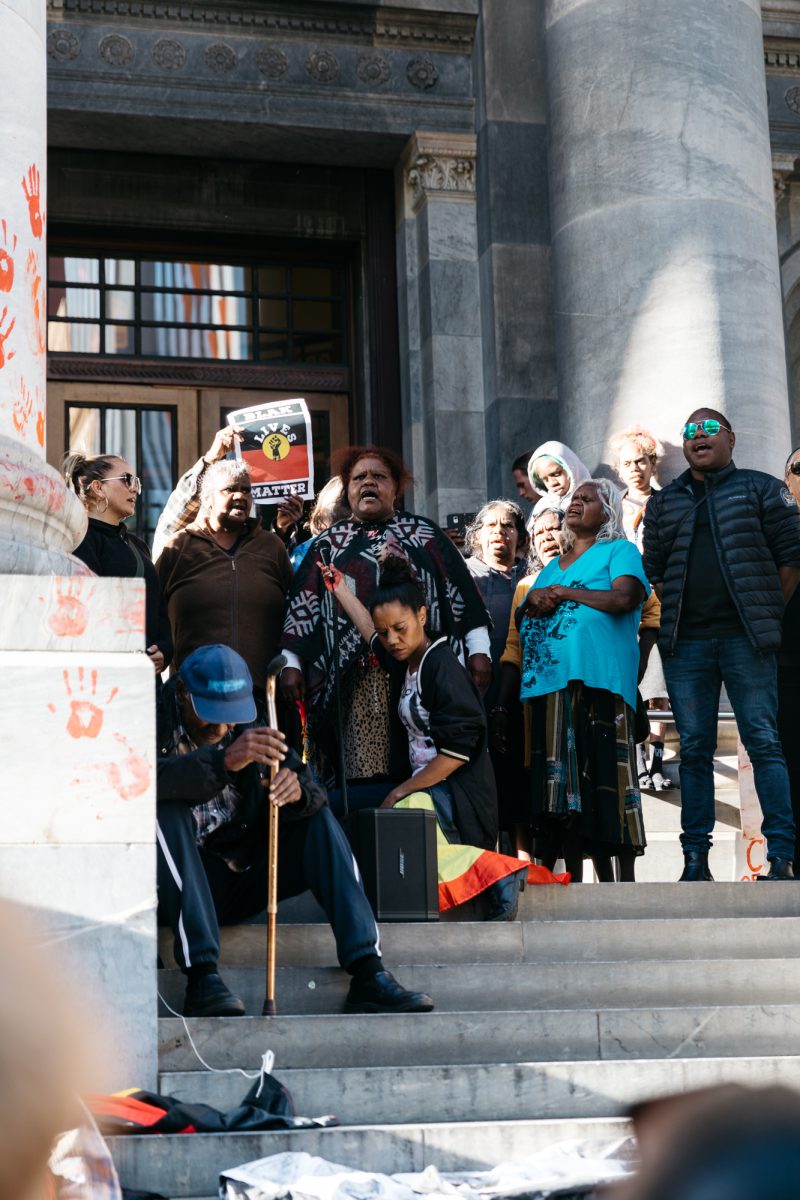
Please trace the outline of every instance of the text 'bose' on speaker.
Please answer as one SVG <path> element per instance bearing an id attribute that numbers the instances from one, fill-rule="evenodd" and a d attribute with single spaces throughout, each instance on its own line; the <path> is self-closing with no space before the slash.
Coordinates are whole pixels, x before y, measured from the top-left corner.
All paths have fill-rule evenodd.
<path id="1" fill-rule="evenodd" d="M 392 809 L 363 809 L 349 815 L 343 823 L 360 870 L 366 895 L 378 921 L 430 921 L 439 919 L 436 837 L 436 815 L 431 811 Z"/>

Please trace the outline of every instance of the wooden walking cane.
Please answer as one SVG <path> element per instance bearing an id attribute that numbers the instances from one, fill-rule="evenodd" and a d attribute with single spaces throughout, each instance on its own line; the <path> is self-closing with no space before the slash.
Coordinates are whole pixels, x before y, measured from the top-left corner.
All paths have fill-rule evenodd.
<path id="1" fill-rule="evenodd" d="M 265 992 L 262 1015 L 277 1015 L 275 996 L 278 890 L 278 862 L 279 808 L 268 799 L 268 864 L 266 969 Z M 267 669 L 266 694 L 269 726 L 274 729 L 278 729 L 276 702 L 276 687 L 278 675 L 287 664 L 286 658 L 279 654 L 270 663 Z M 268 781 L 273 782 L 279 768 L 270 765 Z"/>

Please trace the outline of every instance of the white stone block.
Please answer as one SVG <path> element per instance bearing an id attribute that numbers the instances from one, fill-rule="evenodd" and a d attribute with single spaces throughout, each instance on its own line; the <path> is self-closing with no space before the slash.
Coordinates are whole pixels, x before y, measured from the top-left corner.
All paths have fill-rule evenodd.
<path id="1" fill-rule="evenodd" d="M 39 650 L 122 653 L 145 650 L 145 585 L 143 579 L 101 578 L 93 576 L 14 576 L 0 576 L 0 650 Z"/>
<path id="2" fill-rule="evenodd" d="M 65 999 L 75 998 L 91 1032 L 96 1064 L 90 1084 L 97 1092 L 135 1086 L 155 1088 L 157 1065 L 157 1020 L 155 851 L 153 845 L 0 846 L 0 896 L 29 908 L 32 923 L 41 936 L 40 946 L 65 986 Z"/>
<path id="3" fill-rule="evenodd" d="M 4 682 L 0 698 L 0 727 L 4 732 L 7 752 L 0 757 L 0 792 L 6 803 L 6 819 L 0 823 L 0 843 L 153 843 L 155 831 L 155 755 L 154 722 L 155 687 L 152 665 L 144 655 L 132 655 L 23 651 L 0 651 L 0 676 Z"/>

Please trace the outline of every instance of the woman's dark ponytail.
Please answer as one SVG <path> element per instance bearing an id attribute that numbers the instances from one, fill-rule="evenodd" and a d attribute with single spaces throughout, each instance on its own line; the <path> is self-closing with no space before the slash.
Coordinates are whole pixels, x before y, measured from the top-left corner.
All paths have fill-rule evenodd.
<path id="1" fill-rule="evenodd" d="M 415 612 L 419 612 L 427 603 L 425 588 L 408 560 L 395 554 L 388 554 L 381 565 L 377 591 L 370 607 L 370 611 L 383 604 L 397 602 Z"/>

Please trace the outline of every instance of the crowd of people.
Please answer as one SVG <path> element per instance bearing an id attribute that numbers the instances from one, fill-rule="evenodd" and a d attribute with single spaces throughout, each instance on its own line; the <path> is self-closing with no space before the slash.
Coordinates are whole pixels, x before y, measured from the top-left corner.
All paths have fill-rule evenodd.
<path id="1" fill-rule="evenodd" d="M 157 844 L 160 919 L 174 930 L 176 959 L 187 976 L 186 1015 L 237 1015 L 245 1010 L 218 975 L 219 925 L 240 921 L 264 909 L 267 826 L 264 790 L 280 809 L 279 892 L 286 897 L 310 888 L 329 916 L 342 966 L 353 976 L 346 1006 L 352 1011 L 426 1011 L 431 997 L 404 989 L 384 967 L 374 919 L 338 817 L 348 807 L 426 808 L 437 817 L 440 906 L 446 908 L 481 896 L 486 920 L 512 919 L 523 882 L 580 881 L 588 859 L 599 881 L 634 881 L 636 860 L 646 849 L 641 793 L 675 787 L 664 765 L 665 724 L 656 714 L 672 709 L 680 739 L 683 881 L 711 880 L 708 857 L 715 817 L 713 769 L 721 688 L 726 690 L 753 767 L 770 864 L 767 880 L 793 879 L 800 800 L 800 750 L 792 729 L 799 706 L 800 449 L 789 456 L 784 481 L 733 464 L 735 434 L 724 414 L 702 408 L 689 416 L 680 434 L 688 469 L 663 487 L 656 476 L 663 447 L 645 428 L 622 429 L 611 438 L 617 480 L 596 477 L 567 445 L 550 439 L 511 464 L 520 501 L 494 498 L 474 516 L 461 549 L 431 520 L 401 507 L 411 477 L 394 451 L 370 445 L 348 449 L 305 523 L 299 500 L 254 510 L 248 466 L 234 456 L 236 430 L 221 430 L 205 455 L 180 479 L 159 520 L 152 551 L 125 528 L 141 487 L 130 465 L 117 455 L 68 457 L 64 477 L 89 510 L 89 532 L 76 552 L 96 573 L 145 579 L 148 653 L 155 671 L 158 706 Z M 278 730 L 266 727 L 265 683 L 280 653 Z M 560 859 L 568 875 L 551 874 Z"/>

